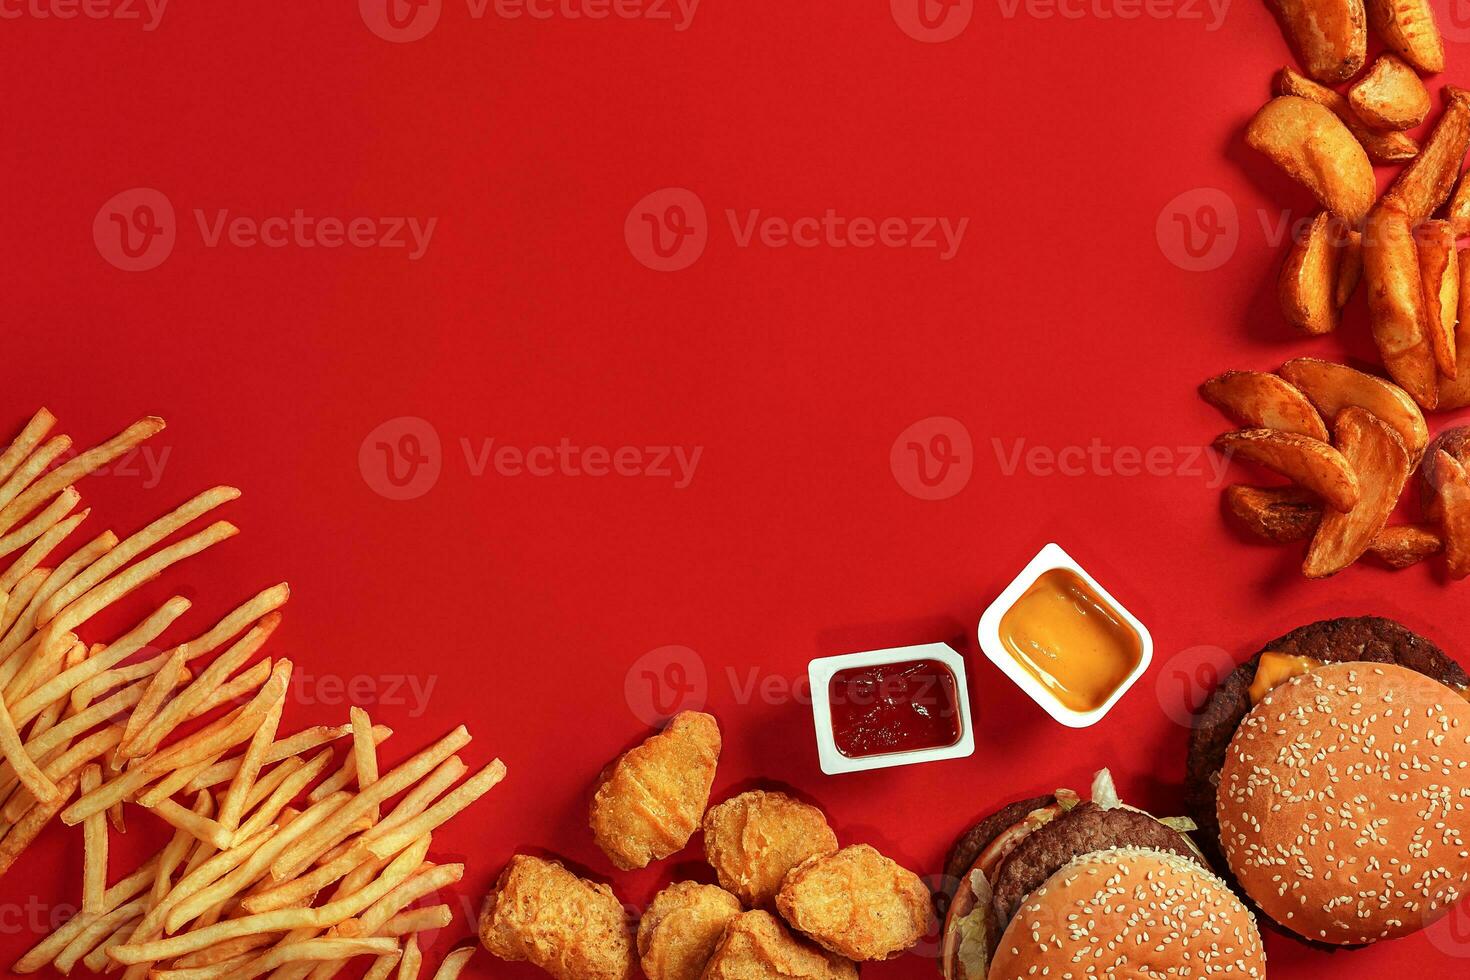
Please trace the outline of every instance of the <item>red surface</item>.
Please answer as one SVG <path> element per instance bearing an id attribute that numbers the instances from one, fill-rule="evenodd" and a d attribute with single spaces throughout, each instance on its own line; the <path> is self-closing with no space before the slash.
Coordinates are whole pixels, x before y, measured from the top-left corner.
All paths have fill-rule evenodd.
<path id="1" fill-rule="evenodd" d="M 470 862 L 462 894 L 473 905 L 513 851 L 546 848 L 614 881 L 635 905 L 672 877 L 705 875 L 699 846 L 645 874 L 614 875 L 584 826 L 586 789 L 604 763 L 643 734 L 646 676 L 699 679 L 727 735 L 715 796 L 760 782 L 788 783 L 825 807 L 844 842 L 870 842 L 911 867 L 932 873 L 954 835 L 995 805 L 1114 768 L 1126 798 L 1163 812 L 1178 809 L 1187 712 L 1217 668 L 1289 628 L 1327 615 L 1385 613 L 1452 647 L 1467 626 L 1466 597 L 1427 571 L 1354 570 L 1326 584 L 1300 580 L 1296 552 L 1244 544 L 1221 523 L 1213 461 L 1196 453 L 1225 423 L 1193 395 L 1197 382 L 1226 367 L 1271 367 L 1296 354 L 1370 353 L 1359 307 L 1340 340 L 1294 340 L 1273 308 L 1280 218 L 1311 215 L 1305 194 L 1249 157 L 1239 133 L 1288 53 L 1263 4 L 1234 3 L 1221 21 L 1193 0 L 1130 19 L 1121 0 L 1042 18 L 1043 5 L 978 4 L 966 31 L 944 44 L 911 40 L 883 4 L 705 3 L 685 31 L 664 20 L 474 17 L 452 0 L 423 40 L 389 44 L 367 29 L 354 4 L 169 5 L 155 31 L 129 20 L 41 19 L 4 0 L 2 83 L 5 311 L 0 346 L 8 429 L 44 402 L 79 441 L 105 437 L 144 412 L 168 417 L 162 480 L 116 474 L 83 484 L 95 525 L 126 529 L 217 481 L 246 491 L 228 513 L 246 533 L 145 589 L 131 611 L 178 590 L 199 600 L 190 629 L 265 585 L 288 578 L 295 594 L 274 646 L 312 677 L 289 723 L 345 720 L 345 687 L 398 731 L 385 754 L 394 759 L 465 719 L 477 736 L 469 761 L 505 757 L 507 783 L 435 842 L 436 857 Z M 963 641 L 980 732 L 974 758 L 920 768 L 826 779 L 818 770 L 808 709 L 791 694 L 812 656 L 971 635 L 980 612 L 1043 543 L 1064 544 L 1154 631 L 1156 665 L 1109 719 L 1091 731 L 1062 731 Z M 288 215 L 438 218 L 429 249 L 206 246 L 192 214 Z M 724 212 L 767 215 L 970 219 L 958 254 L 943 262 L 938 249 L 739 246 Z M 700 447 L 698 467 L 686 488 L 660 476 L 512 475 L 469 465 L 492 437 L 496 446 Z M 1274 976 L 1463 973 L 1470 950 L 1470 911 L 1457 928 L 1331 959 L 1272 937 Z M 22 909 L 78 900 L 78 835 L 53 830 L 1 885 L 0 961 L 35 941 Z M 139 186 L 162 192 L 178 214 L 174 252 L 152 271 L 123 272 L 92 238 L 103 203 Z M 427 419 L 441 440 L 438 482 L 416 499 L 385 498 L 382 459 L 368 433 L 400 416 Z M 678 273 L 648 269 L 624 241 L 644 212 L 694 222 L 687 195 L 633 205 L 662 187 L 690 189 L 710 215 L 703 256 Z M 1200 187 L 1234 207 L 1235 250 L 1212 272 L 1183 270 L 1171 200 Z M 908 441 L 958 457 L 932 491 L 913 478 Z M 915 956 L 865 970 L 872 978 L 929 977 L 932 963 Z M 1470 78 L 1470 45 L 1450 39 L 1448 79 Z M 476 975 L 528 979 L 535 971 L 479 958 Z M 422 709 L 399 682 L 434 686 Z M 434 940 L 440 953 L 469 929 L 459 925 Z M 1061 473 L 1045 457 L 1071 446 Z"/>

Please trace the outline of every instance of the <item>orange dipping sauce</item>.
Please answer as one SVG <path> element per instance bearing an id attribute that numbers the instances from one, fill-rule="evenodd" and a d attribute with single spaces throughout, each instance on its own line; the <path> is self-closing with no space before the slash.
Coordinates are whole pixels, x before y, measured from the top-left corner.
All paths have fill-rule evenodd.
<path id="1" fill-rule="evenodd" d="M 1144 647 L 1137 631 L 1076 572 L 1060 567 L 1044 573 L 1002 617 L 999 636 L 1007 651 L 1064 706 L 1081 714 L 1103 707 L 1140 664 Z"/>

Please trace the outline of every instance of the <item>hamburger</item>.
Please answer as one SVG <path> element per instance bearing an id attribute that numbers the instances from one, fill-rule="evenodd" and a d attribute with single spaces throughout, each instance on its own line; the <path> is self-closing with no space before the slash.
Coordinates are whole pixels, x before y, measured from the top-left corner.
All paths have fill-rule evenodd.
<path id="1" fill-rule="evenodd" d="M 1456 662 L 1427 640 L 1390 620 L 1370 617 L 1326 621 L 1301 628 L 1273 641 L 1226 677 L 1203 707 L 1191 739 L 1188 763 L 1188 805 L 1218 863 L 1268 922 L 1308 943 L 1332 948 L 1355 947 L 1414 933 L 1442 917 L 1470 885 L 1470 678 Z"/>
<path id="2" fill-rule="evenodd" d="M 1097 774 L 1088 802 L 1069 790 L 1013 803 L 981 821 L 959 839 L 947 859 L 940 969 L 947 980 L 1008 980 L 1025 977 L 1206 975 L 1224 978 L 1264 978 L 1264 953 L 1253 915 L 1210 870 L 1187 832 L 1195 828 L 1187 818 L 1158 818 L 1122 803 L 1106 768 Z"/>

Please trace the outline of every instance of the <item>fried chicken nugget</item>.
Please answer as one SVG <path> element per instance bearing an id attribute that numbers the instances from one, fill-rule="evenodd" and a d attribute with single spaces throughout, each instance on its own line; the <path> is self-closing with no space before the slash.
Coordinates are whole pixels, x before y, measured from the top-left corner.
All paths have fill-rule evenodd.
<path id="1" fill-rule="evenodd" d="M 669 886 L 657 895 L 645 914 L 638 930 L 637 940 L 642 969 L 649 980 L 699 980 L 729 921 L 743 912 L 739 900 L 719 887 L 691 882 L 681 882 Z"/>
<path id="2" fill-rule="evenodd" d="M 591 804 L 589 822 L 599 846 L 618 869 L 639 870 L 686 847 L 706 809 L 722 745 L 718 723 L 711 715 L 684 711 L 673 718 L 667 728 L 615 760 L 601 775 Z"/>
<path id="3" fill-rule="evenodd" d="M 837 839 L 821 810 L 786 796 L 782 792 L 748 791 L 710 809 L 704 821 L 706 855 L 723 888 L 739 897 L 750 908 L 770 907 L 788 871 L 809 858 L 834 853 L 838 847 Z"/>
<path id="4" fill-rule="evenodd" d="M 527 961 L 559 980 L 632 980 L 636 975 L 632 930 L 623 907 L 609 886 L 581 880 L 558 862 L 517 854 L 506 867 L 486 902 L 479 923 L 480 942 L 493 955 L 511 962 Z"/>
<path id="5" fill-rule="evenodd" d="M 853 963 L 812 946 L 793 936 L 776 917 L 765 911 L 758 910 L 740 914 L 728 924 L 705 970 L 702 980 L 858 980 L 858 969 Z"/>
<path id="6" fill-rule="evenodd" d="M 855 845 L 826 856 L 812 858 L 791 871 L 777 897 L 777 908 L 790 924 L 828 950 L 858 962 L 892 958 L 915 946 L 931 926 L 931 894 L 921 878 L 867 845 Z"/>

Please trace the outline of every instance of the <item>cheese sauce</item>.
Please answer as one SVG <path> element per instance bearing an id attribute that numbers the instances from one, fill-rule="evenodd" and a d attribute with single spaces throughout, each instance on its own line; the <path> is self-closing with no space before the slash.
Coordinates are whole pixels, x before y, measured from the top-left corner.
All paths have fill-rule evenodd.
<path id="1" fill-rule="evenodd" d="M 1054 569 L 1041 576 L 1003 616 L 1000 626 L 1000 638 L 1007 651 L 1066 708 L 1083 713 L 1102 707 L 1125 682 L 1142 660 L 1142 641 L 1136 630 L 1078 574 L 1069 569 Z"/>

